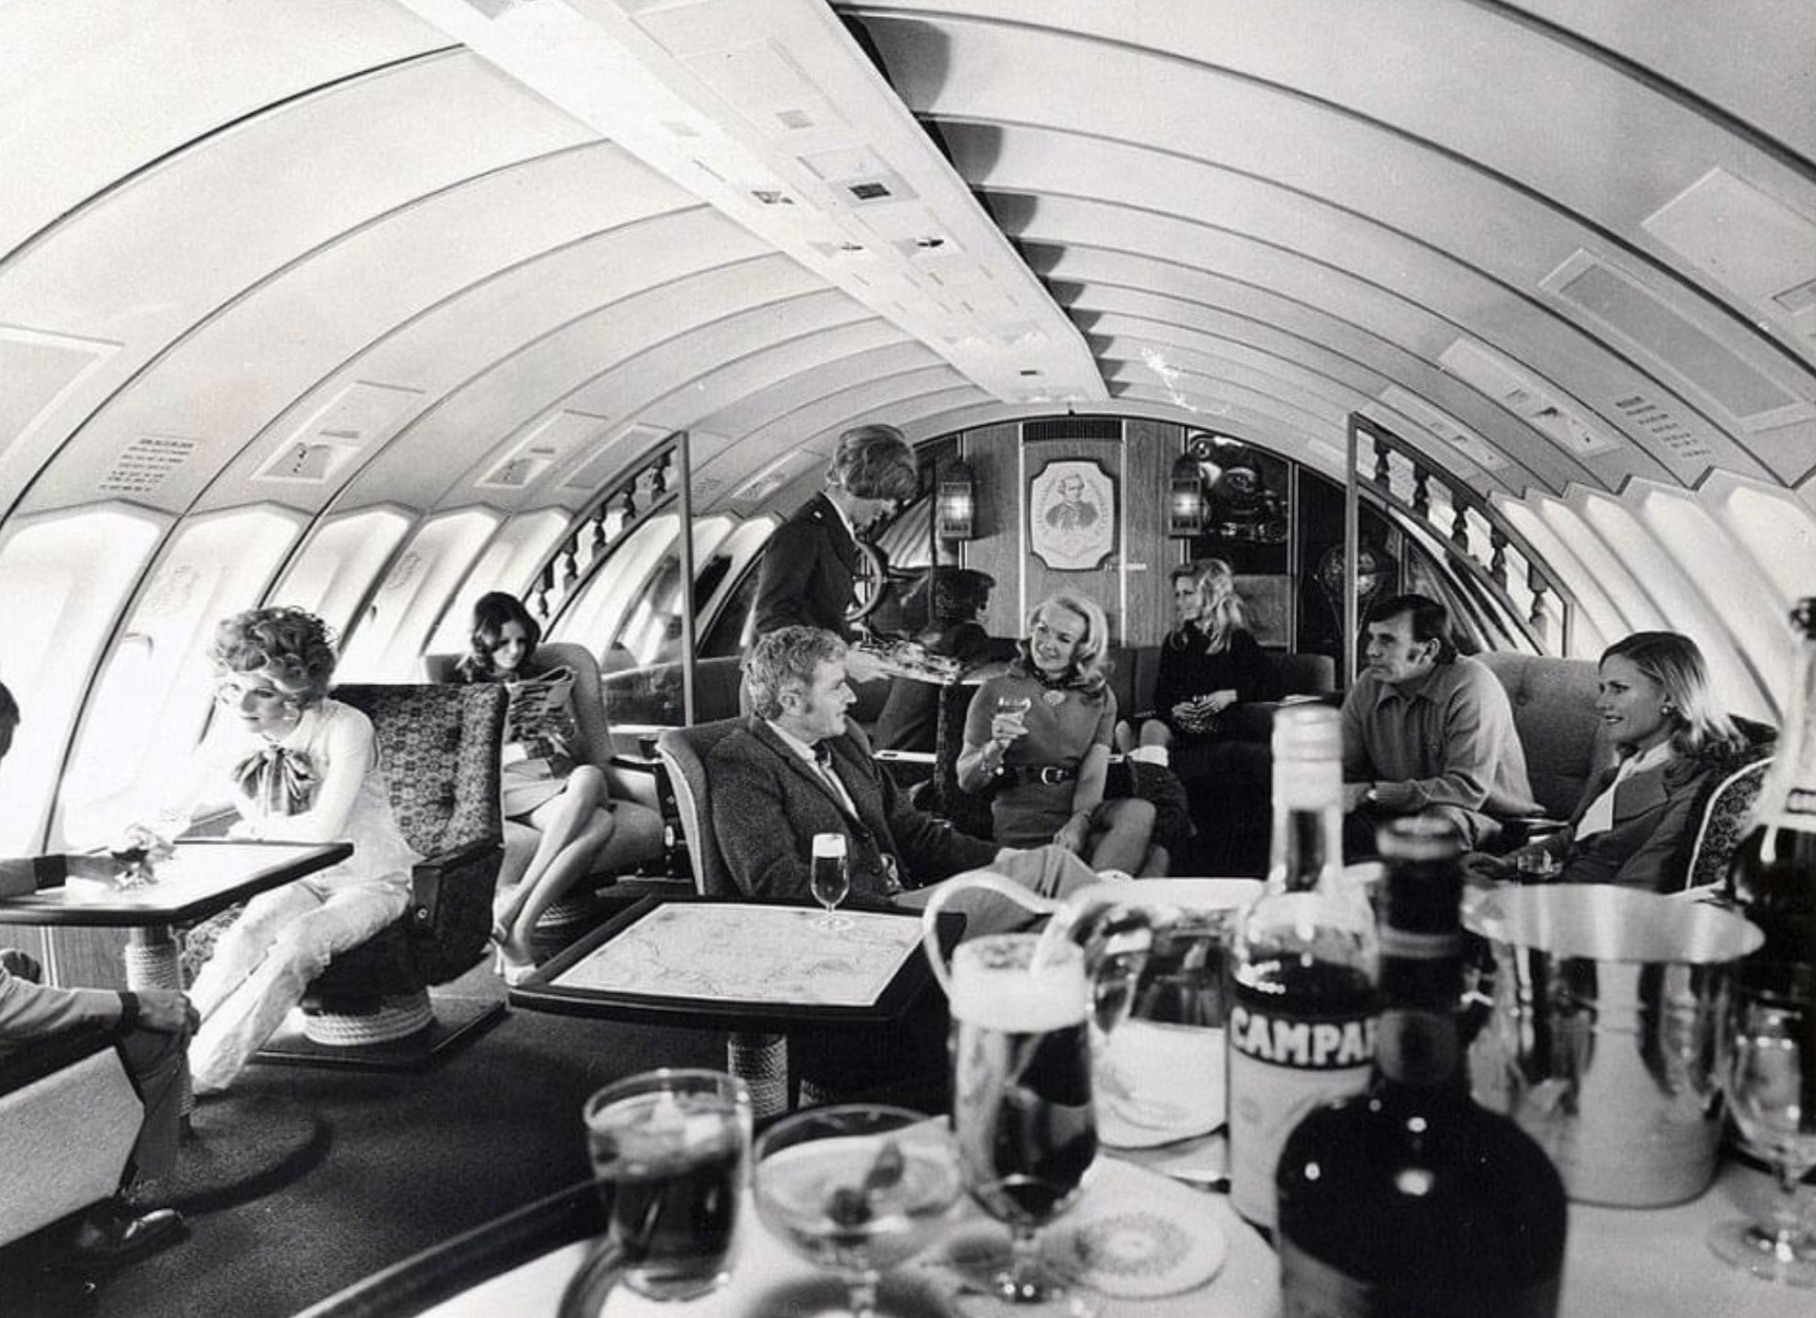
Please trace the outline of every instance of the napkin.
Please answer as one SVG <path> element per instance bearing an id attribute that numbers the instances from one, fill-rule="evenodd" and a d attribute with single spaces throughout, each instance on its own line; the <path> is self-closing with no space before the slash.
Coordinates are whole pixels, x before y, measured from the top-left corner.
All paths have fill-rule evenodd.
<path id="1" fill-rule="evenodd" d="M 1098 1057 L 1094 1098 L 1100 1142 L 1115 1149 L 1152 1147 L 1208 1133 L 1225 1123 L 1225 1037 L 1223 1031 L 1129 1019 L 1112 1032 L 1104 1052 Z"/>
<path id="2" fill-rule="evenodd" d="M 1108 1297 L 1152 1300 L 1197 1291 L 1215 1279 L 1228 1253 L 1229 1240 L 1217 1218 L 1222 1202 L 1145 1169 L 1102 1156 L 1094 1166 L 1078 1203 L 1039 1233 L 1046 1268 L 1070 1287 Z M 1008 1233 L 1001 1224 L 972 1218 L 960 1224 L 944 1244 L 913 1265 L 962 1318 L 1000 1318 L 1013 1311 L 985 1289 L 986 1279 L 1007 1261 Z"/>

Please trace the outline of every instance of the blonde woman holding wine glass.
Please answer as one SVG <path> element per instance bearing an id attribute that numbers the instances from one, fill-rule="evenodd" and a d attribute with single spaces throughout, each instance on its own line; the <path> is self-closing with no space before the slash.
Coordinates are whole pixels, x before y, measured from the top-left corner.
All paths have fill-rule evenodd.
<path id="1" fill-rule="evenodd" d="M 997 788 L 992 808 L 994 840 L 1008 847 L 1034 847 L 1052 843 L 1085 859 L 1094 869 L 1141 873 L 1146 866 L 1155 819 L 1154 805 L 1138 799 L 1104 800 L 1117 702 L 1107 683 L 1108 624 L 1101 607 L 1083 596 L 1060 591 L 1041 601 L 1030 614 L 1027 633 L 1006 673 L 984 680 L 971 702 L 957 775 L 961 789 L 975 793 Z"/>

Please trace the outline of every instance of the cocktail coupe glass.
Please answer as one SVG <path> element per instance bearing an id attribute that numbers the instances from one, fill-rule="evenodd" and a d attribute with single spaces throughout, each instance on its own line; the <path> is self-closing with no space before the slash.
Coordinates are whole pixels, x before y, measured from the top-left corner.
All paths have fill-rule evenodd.
<path id="1" fill-rule="evenodd" d="M 725 1283 L 749 1159 L 753 1117 L 750 1095 L 744 1081 L 713 1070 L 665 1068 L 631 1077 L 594 1093 L 582 1108 L 589 1155 L 609 1226 L 566 1286 L 558 1310 L 560 1318 L 597 1318 L 608 1292 L 618 1283 L 655 1300 L 685 1300 L 704 1295 Z"/>
<path id="2" fill-rule="evenodd" d="M 838 1273 L 847 1287 L 847 1308 L 822 1312 L 818 1318 L 871 1318 L 878 1313 L 878 1286 L 883 1274 L 921 1252 L 941 1235 L 954 1213 L 962 1189 L 955 1146 L 946 1126 L 909 1109 L 873 1104 L 850 1104 L 805 1111 L 776 1122 L 756 1141 L 754 1185 L 757 1209 L 767 1226 L 807 1260 Z"/>
<path id="3" fill-rule="evenodd" d="M 1730 1115 L 1749 1146 L 1771 1163 L 1780 1195 L 1770 1225 L 1740 1219 L 1719 1224 L 1710 1232 L 1710 1245 L 1723 1260 L 1764 1280 L 1802 1288 L 1816 1287 L 1816 1235 L 1805 1226 L 1798 1206 L 1798 1184 L 1816 1163 L 1816 966 L 1770 964 L 1742 967 L 1736 975 L 1722 1048 L 1721 1072 Z"/>
<path id="4" fill-rule="evenodd" d="M 849 868 L 846 837 L 843 833 L 826 832 L 813 835 L 810 877 L 810 889 L 813 896 L 825 909 L 824 914 L 813 921 L 814 927 L 824 930 L 835 931 L 851 928 L 852 920 L 836 915 L 836 909 L 849 893 Z"/>

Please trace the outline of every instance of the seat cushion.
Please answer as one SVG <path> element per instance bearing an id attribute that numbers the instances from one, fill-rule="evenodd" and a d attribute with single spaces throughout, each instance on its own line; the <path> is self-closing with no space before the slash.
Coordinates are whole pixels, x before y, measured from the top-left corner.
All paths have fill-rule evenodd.
<path id="1" fill-rule="evenodd" d="M 1596 710 L 1597 666 L 1593 661 L 1564 659 L 1505 652 L 1488 652 L 1475 656 L 1493 672 L 1507 693 L 1525 756 L 1534 797 L 1553 817 L 1566 818 L 1576 806 L 1589 779 L 1612 760 L 1612 751 Z"/>

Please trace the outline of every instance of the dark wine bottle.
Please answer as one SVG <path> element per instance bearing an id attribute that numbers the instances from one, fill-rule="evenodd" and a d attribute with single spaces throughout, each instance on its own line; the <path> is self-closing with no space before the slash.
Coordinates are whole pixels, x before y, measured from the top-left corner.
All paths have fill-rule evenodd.
<path id="1" fill-rule="evenodd" d="M 1283 1302 L 1285 1318 L 1357 1318 L 1362 1315 L 1417 1315 L 1421 1318 L 1524 1318 L 1556 1313 L 1566 1237 L 1566 1199 L 1560 1176 L 1543 1150 L 1512 1121 L 1479 1107 L 1470 1098 L 1460 1020 L 1464 966 L 1459 911 L 1462 888 L 1457 834 L 1446 822 L 1413 818 L 1396 822 L 1383 833 L 1383 854 L 1389 865 L 1381 941 L 1380 1016 L 1373 1076 L 1366 1092 L 1322 1107 L 1303 1119 L 1286 1142 L 1277 1170 Z"/>
<path id="2" fill-rule="evenodd" d="M 1341 731 L 1338 712 L 1322 705 L 1281 709 L 1274 723 L 1273 829 L 1267 890 L 1243 916 L 1232 946 L 1230 1014 L 1227 1026 L 1231 1203 L 1246 1219 L 1270 1231 L 1275 1225 L 1274 1171 L 1286 1137 L 1305 1113 L 1331 1098 L 1360 1091 L 1367 1082 L 1374 1049 L 1376 944 L 1374 922 L 1365 894 L 1342 877 Z"/>
<path id="3" fill-rule="evenodd" d="M 1764 931 L 1766 940 L 1754 959 L 1766 961 L 1816 963 L 1816 597 L 1803 599 L 1790 617 L 1798 633 L 1798 651 L 1784 730 L 1758 797 L 1749 829 L 1736 851 L 1729 870 L 1730 893 L 1752 921 Z"/>

